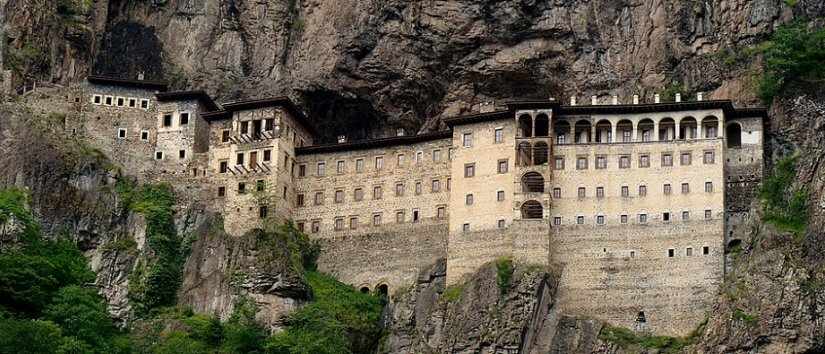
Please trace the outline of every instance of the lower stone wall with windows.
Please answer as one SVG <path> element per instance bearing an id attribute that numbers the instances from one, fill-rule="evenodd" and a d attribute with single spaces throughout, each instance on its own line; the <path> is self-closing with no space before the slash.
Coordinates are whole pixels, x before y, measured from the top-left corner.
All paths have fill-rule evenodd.
<path id="1" fill-rule="evenodd" d="M 674 221 L 669 223 L 653 220 L 647 224 L 609 225 L 567 225 L 554 227 L 551 245 L 553 249 L 552 262 L 562 265 L 563 269 L 559 292 L 560 310 L 573 315 L 596 318 L 621 326 L 663 335 L 684 336 L 699 325 L 710 309 L 724 276 L 722 234 L 724 227 L 723 213 L 719 211 L 711 220 Z"/>
<path id="2" fill-rule="evenodd" d="M 413 284 L 420 271 L 441 258 L 446 258 L 447 246 L 447 222 L 431 220 L 413 224 L 394 224 L 364 229 L 369 231 L 365 233 L 355 234 L 344 232 L 334 236 L 320 239 L 323 251 L 318 261 L 319 270 L 334 275 L 338 279 L 359 288 L 367 288 L 373 292 L 381 285 L 387 285 L 390 298 L 400 289 L 406 289 Z"/>

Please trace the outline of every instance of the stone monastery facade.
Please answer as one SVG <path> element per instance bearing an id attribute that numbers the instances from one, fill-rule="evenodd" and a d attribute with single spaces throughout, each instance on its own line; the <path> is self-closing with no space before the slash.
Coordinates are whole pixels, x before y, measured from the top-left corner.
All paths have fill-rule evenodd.
<path id="1" fill-rule="evenodd" d="M 456 284 L 483 264 L 505 256 L 529 264 L 561 267 L 558 306 L 565 313 L 602 319 L 615 324 L 659 334 L 686 335 L 703 320 L 724 277 L 726 245 L 739 239 L 740 227 L 750 214 L 750 201 L 763 174 L 763 109 L 736 109 L 729 100 L 703 100 L 701 95 L 689 101 L 642 103 L 597 102 L 563 105 L 552 100 L 511 102 L 502 107 L 483 106 L 479 113 L 445 119 L 450 130 L 427 134 L 348 142 L 343 136 L 338 144 L 316 145 L 316 132 L 305 115 L 287 97 L 218 104 L 202 91 L 167 92 L 163 83 L 93 77 L 45 105 L 47 110 L 67 110 L 66 130 L 86 139 L 131 173 L 146 180 L 170 182 L 185 197 L 223 216 L 226 232 L 235 236 L 268 222 L 290 220 L 311 237 L 323 241 L 325 248 L 318 266 L 361 289 L 393 292 L 413 284 L 419 271 L 442 257 L 447 259 L 447 283 Z"/>

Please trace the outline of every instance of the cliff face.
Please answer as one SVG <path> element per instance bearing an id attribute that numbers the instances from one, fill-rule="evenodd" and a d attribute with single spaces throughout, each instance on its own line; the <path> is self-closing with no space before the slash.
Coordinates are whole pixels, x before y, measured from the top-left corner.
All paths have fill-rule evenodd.
<path id="1" fill-rule="evenodd" d="M 825 6 L 818 0 L 783 1 L 779 0 L 668 1 L 656 0 L 538 1 L 526 0 L 492 1 L 443 1 L 357 0 L 331 1 L 298 0 L 246 1 L 191 0 L 136 1 L 108 0 L 89 2 L 74 0 L 48 1 L 5 0 L 5 22 L 11 50 L 33 45 L 43 57 L 40 69 L 55 81 L 67 82 L 92 72 L 134 77 L 141 70 L 151 78 L 166 78 L 177 85 L 204 88 L 223 99 L 286 94 L 302 102 L 329 139 L 344 131 L 352 137 L 387 134 L 395 127 L 437 129 L 441 117 L 463 113 L 479 102 L 517 98 L 538 98 L 619 94 L 625 102 L 631 94 L 651 95 L 668 87 L 686 92 L 708 91 L 714 96 L 752 103 L 751 59 L 740 50 L 766 38 L 777 25 L 795 18 L 825 16 Z M 73 11 L 60 10 L 59 4 L 76 4 Z"/>

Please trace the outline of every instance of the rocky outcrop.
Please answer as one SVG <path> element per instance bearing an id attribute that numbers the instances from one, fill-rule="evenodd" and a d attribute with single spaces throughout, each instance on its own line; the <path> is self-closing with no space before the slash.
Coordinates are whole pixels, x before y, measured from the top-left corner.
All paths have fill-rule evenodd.
<path id="1" fill-rule="evenodd" d="M 798 18 L 814 18 L 825 15 L 825 8 L 819 0 L 784 1 L 780 0 L 665 1 L 655 0 L 537 1 L 528 0 L 468 1 L 346 0 L 342 1 L 284 0 L 257 2 L 205 0 L 137 1 L 99 0 L 91 7 L 58 14 L 59 7 L 48 1 L 7 0 L 5 21 L 12 53 L 33 43 L 50 70 L 46 78 L 61 82 L 76 80 L 91 72 L 135 77 L 141 71 L 151 78 L 164 78 L 178 85 L 204 88 L 223 99 L 286 94 L 302 102 L 328 140 L 345 131 L 353 139 L 386 134 L 401 126 L 408 130 L 440 128 L 440 118 L 466 112 L 475 104 L 491 100 L 564 98 L 574 94 L 581 96 L 619 94 L 625 102 L 633 93 L 649 97 L 667 87 L 687 93 L 703 91 L 713 97 L 734 99 L 740 103 L 755 102 L 751 80 L 754 58 L 742 54 L 742 49 L 766 39 L 777 25 Z M 78 0 L 63 0 L 57 3 L 87 4 Z"/>
<path id="2" fill-rule="evenodd" d="M 287 239 L 288 235 L 258 230 L 250 232 L 239 238 L 233 238 L 224 233 L 221 222 L 213 219 L 212 223 L 199 230 L 200 237 L 192 244 L 192 251 L 184 268 L 184 278 L 178 301 L 200 313 L 214 314 L 223 319 L 229 319 L 240 296 L 250 297 L 257 304 L 258 310 L 256 319 L 273 331 L 280 329 L 284 316 L 311 298 L 311 291 L 303 276 L 303 269 L 294 262 L 291 248 Z"/>

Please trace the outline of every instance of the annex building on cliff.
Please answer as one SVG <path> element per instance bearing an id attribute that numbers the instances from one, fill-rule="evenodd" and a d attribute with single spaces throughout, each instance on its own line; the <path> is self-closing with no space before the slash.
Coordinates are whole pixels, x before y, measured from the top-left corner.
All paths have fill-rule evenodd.
<path id="1" fill-rule="evenodd" d="M 662 102 L 657 96 L 649 102 L 592 99 L 586 104 L 548 100 L 509 102 L 500 106 L 483 104 L 477 113 L 444 119 L 449 131 L 350 142 L 343 135 L 336 144 L 316 144 L 317 133 L 303 112 L 286 97 L 217 104 L 203 91 L 167 92 L 165 83 L 91 76 L 88 80 L 55 96 L 38 98 L 41 110 L 66 112 L 65 131 L 84 139 L 122 167 L 124 172 L 147 181 L 171 183 L 181 202 L 201 204 L 205 211 L 221 214 L 227 233 L 236 236 L 267 223 L 288 220 L 325 246 L 318 267 L 359 288 L 393 293 L 414 284 L 420 270 L 446 257 L 448 284 L 457 284 L 483 264 L 506 256 L 523 263 L 558 267 L 560 274 L 558 306 L 566 313 L 596 318 L 618 325 L 659 334 L 685 335 L 697 326 L 710 308 L 725 274 L 725 249 L 737 239 L 763 172 L 763 108 L 736 109 L 729 100 L 706 100 L 700 96 Z"/>

